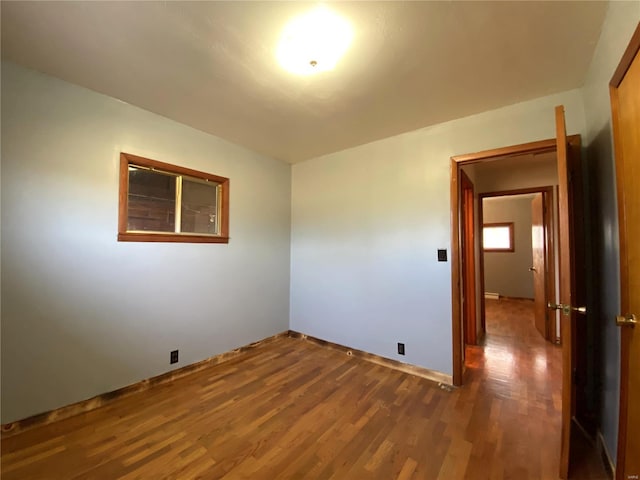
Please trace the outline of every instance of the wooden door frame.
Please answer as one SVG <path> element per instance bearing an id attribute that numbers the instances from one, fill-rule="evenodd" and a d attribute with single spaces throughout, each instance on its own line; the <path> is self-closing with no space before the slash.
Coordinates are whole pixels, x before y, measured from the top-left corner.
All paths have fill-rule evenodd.
<path id="1" fill-rule="evenodd" d="M 622 153 L 620 146 L 622 141 L 619 124 L 618 89 L 640 48 L 640 23 L 634 33 L 609 84 L 616 170 L 617 201 L 618 206 L 622 205 L 624 200 L 621 177 L 623 173 L 619 167 L 619 163 Z M 620 396 L 619 403 L 618 434 L 618 440 L 616 466 L 616 479 L 622 480 L 624 474 L 623 469 L 618 467 L 625 465 L 626 453 L 628 410 L 628 395 L 627 388 L 629 373 L 629 364 L 623 360 L 629 356 L 631 333 L 623 327 L 621 334 Z M 621 309 L 620 313 L 624 314 L 629 311 L 628 286 L 628 266 L 620 261 L 620 281 Z M 624 238 L 620 234 L 619 243 L 620 256 L 622 259 L 627 248 Z M 619 206 L 618 211 L 620 224 L 622 227 L 624 220 L 624 214 Z"/>
<path id="2" fill-rule="evenodd" d="M 555 252 L 553 219 L 552 214 L 557 203 L 553 201 L 554 186 L 535 187 L 482 193 L 478 195 L 478 220 L 479 228 L 482 228 L 484 222 L 483 199 L 490 198 L 537 193 L 542 193 L 545 211 L 543 215 L 545 251 L 545 297 L 548 302 L 556 303 L 555 278 Z M 479 265 L 480 287 L 480 312 L 482 333 L 486 332 L 485 300 L 484 261 L 483 236 L 479 235 L 480 246 Z M 554 329 L 552 337 L 550 330 L 551 317 L 552 311 L 548 311 L 545 320 L 545 339 L 559 344 L 559 340 Z"/>
<path id="3" fill-rule="evenodd" d="M 475 259 L 475 227 L 474 196 L 474 185 L 463 170 L 461 172 L 461 178 L 463 227 L 461 231 L 463 248 L 464 250 L 461 258 L 464 271 L 462 277 L 463 278 L 462 291 L 464 297 L 463 328 L 465 344 L 477 345 L 477 301 Z M 470 209 L 464 196 L 470 191 L 471 199 Z"/>
<path id="4" fill-rule="evenodd" d="M 464 371 L 463 352 L 464 340 L 462 336 L 461 291 L 461 256 L 462 252 L 461 243 L 461 203 L 460 199 L 461 191 L 461 166 L 492 161 L 501 157 L 556 151 L 556 138 L 534 142 L 455 156 L 450 158 L 450 189 L 451 207 L 450 211 L 451 233 L 451 270 L 452 306 L 452 339 L 453 373 L 452 377 L 454 385 L 458 386 L 462 385 Z M 574 135 L 567 137 L 570 143 L 580 142 L 580 135 Z"/>

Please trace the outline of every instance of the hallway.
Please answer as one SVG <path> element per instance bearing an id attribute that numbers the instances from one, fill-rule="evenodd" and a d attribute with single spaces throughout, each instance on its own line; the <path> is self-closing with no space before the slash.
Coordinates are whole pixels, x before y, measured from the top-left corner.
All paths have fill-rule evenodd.
<path id="1" fill-rule="evenodd" d="M 465 384 L 473 384 L 483 398 L 492 399 L 491 411 L 500 411 L 503 436 L 499 441 L 502 451 L 501 458 L 522 458 L 522 464 L 539 462 L 538 476 L 531 475 L 532 469 L 521 478 L 535 478 L 546 479 L 557 478 L 560 447 L 561 397 L 561 348 L 544 340 L 534 327 L 534 305 L 531 300 L 511 299 L 503 298 L 499 300 L 486 299 L 486 335 L 482 345 L 466 347 L 466 363 Z M 595 448 L 582 438 L 576 438 L 573 443 L 576 454 L 572 459 L 571 478 L 585 480 L 608 479 Z M 518 472 L 513 471 L 513 476 L 504 475 L 509 478 L 518 478 Z"/>

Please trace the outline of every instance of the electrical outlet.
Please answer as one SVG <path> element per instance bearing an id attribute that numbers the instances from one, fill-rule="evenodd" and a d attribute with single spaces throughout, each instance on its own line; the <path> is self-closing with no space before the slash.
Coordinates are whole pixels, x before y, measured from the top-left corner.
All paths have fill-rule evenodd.
<path id="1" fill-rule="evenodd" d="M 398 354 L 403 355 L 405 355 L 405 347 L 404 343 L 402 343 L 398 342 L 397 346 L 398 352 Z"/>
<path id="2" fill-rule="evenodd" d="M 179 356 L 178 357 L 179 351 L 177 350 L 175 350 L 170 352 L 170 364 L 173 364 L 178 362 Z"/>

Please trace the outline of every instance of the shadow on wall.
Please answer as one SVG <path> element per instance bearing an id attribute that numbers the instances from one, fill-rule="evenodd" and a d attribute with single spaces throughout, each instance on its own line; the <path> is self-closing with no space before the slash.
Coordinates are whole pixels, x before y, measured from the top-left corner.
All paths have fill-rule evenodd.
<path id="1" fill-rule="evenodd" d="M 586 150 L 585 168 L 587 181 L 586 191 L 589 202 L 587 206 L 588 230 L 587 240 L 590 244 L 590 271 L 587 276 L 588 309 L 592 312 L 587 323 L 588 349 L 591 354 L 587 357 L 589 377 L 584 380 L 590 409 L 598 414 L 597 424 L 605 439 L 610 454 L 615 460 L 616 454 L 618 423 L 620 375 L 620 334 L 614 320 L 620 308 L 619 261 L 617 205 L 615 183 L 615 164 L 613 157 L 611 132 L 607 124 L 597 135 L 588 146 Z"/>

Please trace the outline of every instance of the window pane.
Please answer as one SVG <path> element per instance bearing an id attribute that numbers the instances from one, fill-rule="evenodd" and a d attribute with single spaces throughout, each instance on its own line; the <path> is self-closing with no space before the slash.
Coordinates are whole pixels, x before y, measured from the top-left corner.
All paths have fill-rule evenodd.
<path id="1" fill-rule="evenodd" d="M 129 166 L 128 216 L 127 231 L 136 231 L 175 232 L 175 205 L 176 177 L 159 172 L 140 168 L 133 166 Z"/>
<path id="2" fill-rule="evenodd" d="M 503 249 L 508 250 L 512 248 L 511 243 L 511 232 L 509 226 L 505 225 L 506 226 L 501 226 L 483 227 L 483 239 L 484 249 Z"/>
<path id="3" fill-rule="evenodd" d="M 218 184 L 214 182 L 199 182 L 183 177 L 182 185 L 181 232 L 186 233 L 211 234 L 213 235 L 218 234 Z"/>

